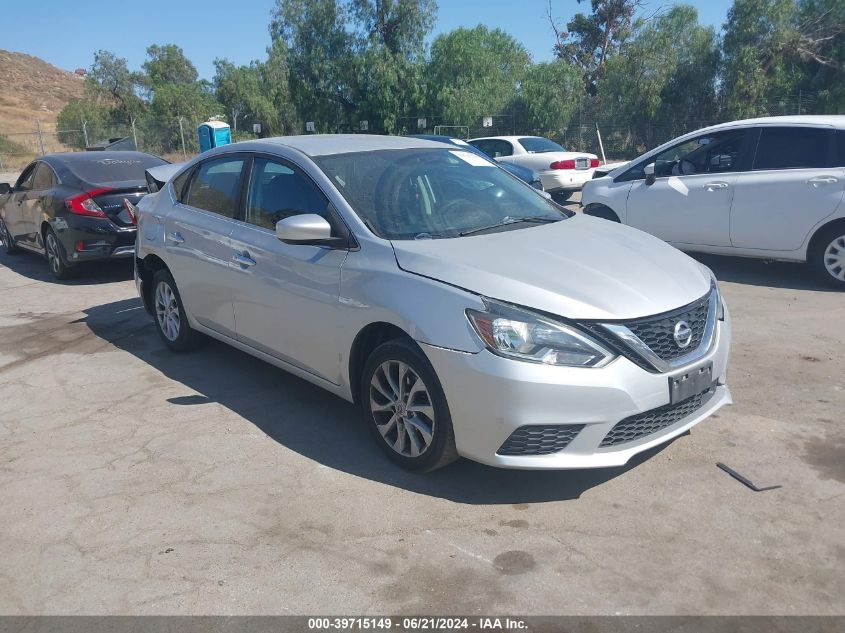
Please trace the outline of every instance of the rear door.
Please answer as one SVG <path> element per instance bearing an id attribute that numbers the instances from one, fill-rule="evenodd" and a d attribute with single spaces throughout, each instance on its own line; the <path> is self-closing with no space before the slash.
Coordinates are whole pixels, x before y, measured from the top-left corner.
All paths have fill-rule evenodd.
<path id="1" fill-rule="evenodd" d="M 827 127 L 793 126 L 768 126 L 760 128 L 752 169 L 737 180 L 731 213 L 731 237 L 733 246 L 738 248 L 792 251 L 799 249 L 814 226 L 833 213 L 842 202 L 845 191 L 845 167 L 836 158 L 834 129 Z"/>
<path id="2" fill-rule="evenodd" d="M 165 219 L 165 241 L 168 263 L 187 310 L 195 320 L 204 326 L 233 338 L 236 334 L 232 300 L 232 287 L 241 280 L 233 268 L 233 251 L 230 237 L 239 211 L 244 174 L 247 170 L 248 158 L 242 154 L 234 154 L 209 159 L 198 164 L 182 190 L 176 192 L 178 201 Z"/>
<path id="3" fill-rule="evenodd" d="M 746 128 L 726 131 L 706 133 L 675 145 L 647 161 L 654 162 L 656 179 L 649 185 L 642 174 L 642 164 L 634 169 L 638 176 L 629 192 L 627 204 L 627 223 L 667 241 L 681 246 L 690 245 L 731 246 L 730 215 L 737 175 L 747 168 L 751 134 Z"/>
<path id="4" fill-rule="evenodd" d="M 330 221 L 335 236 L 345 235 L 345 226 L 330 207 L 328 200 L 307 174 L 291 163 L 280 158 L 256 156 L 246 199 L 244 222 L 239 222 L 232 236 L 232 246 L 241 263 L 238 267 L 238 280 L 233 287 L 233 299 L 238 338 L 241 342 L 297 366 L 334 383 L 339 383 L 340 363 L 337 322 L 341 267 L 349 251 L 304 244 L 287 244 L 277 239 L 274 226 L 281 219 L 300 214 L 318 214 Z"/>

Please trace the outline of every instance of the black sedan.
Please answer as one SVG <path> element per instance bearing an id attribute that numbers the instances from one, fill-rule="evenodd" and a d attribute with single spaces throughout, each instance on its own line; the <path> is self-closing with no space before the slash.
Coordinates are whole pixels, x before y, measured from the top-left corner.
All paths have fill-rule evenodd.
<path id="1" fill-rule="evenodd" d="M 458 146 L 464 150 L 472 152 L 488 160 L 494 161 L 502 168 L 521 180 L 527 183 L 533 187 L 542 191 L 543 189 L 539 176 L 532 170 L 522 166 L 506 162 L 498 162 L 493 159 L 465 141 L 456 138 L 443 135 L 439 135 L 417 134 L 410 137 L 440 142 Z"/>
<path id="2" fill-rule="evenodd" d="M 164 164 L 162 159 L 145 153 L 122 151 L 118 152 L 83 152 L 46 155 L 28 164 L 13 187 L 0 182 L 0 235 L 7 253 L 15 253 L 22 249 L 45 255 L 54 276 L 59 279 L 66 279 L 81 262 L 133 257 L 136 228 L 131 206 L 148 192 L 144 173 L 146 169 Z"/>

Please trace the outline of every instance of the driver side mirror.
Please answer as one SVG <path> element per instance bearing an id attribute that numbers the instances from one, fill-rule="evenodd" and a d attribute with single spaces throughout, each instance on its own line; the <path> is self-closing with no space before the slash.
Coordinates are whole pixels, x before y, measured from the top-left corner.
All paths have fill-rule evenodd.
<path id="1" fill-rule="evenodd" d="M 299 214 L 282 219 L 276 223 L 276 236 L 280 241 L 290 244 L 313 245 L 329 246 L 335 248 L 348 248 L 348 241 L 343 238 L 332 237 L 332 228 L 328 221 L 320 215 L 314 214 Z"/>
<path id="2" fill-rule="evenodd" d="M 8 183 L 0 183 L 0 195 L 4 195 L 12 192 L 13 190 L 12 186 Z"/>
<path id="3" fill-rule="evenodd" d="M 646 185 L 651 185 L 655 182 L 656 178 L 655 171 L 655 163 L 651 163 L 643 167 L 643 173 L 644 171 Z"/>

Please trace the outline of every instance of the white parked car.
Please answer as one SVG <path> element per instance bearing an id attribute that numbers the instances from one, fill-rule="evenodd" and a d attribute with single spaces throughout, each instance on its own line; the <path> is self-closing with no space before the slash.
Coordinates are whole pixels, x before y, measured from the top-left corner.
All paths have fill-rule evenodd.
<path id="1" fill-rule="evenodd" d="M 581 189 L 585 182 L 593 178 L 594 171 L 600 164 L 597 156 L 589 153 L 568 151 L 558 144 L 546 138 L 530 136 L 500 136 L 472 139 L 468 142 L 489 156 L 501 162 L 506 162 L 526 167 L 538 173 L 544 190 L 560 199 L 567 199 L 572 193 Z"/>
<path id="2" fill-rule="evenodd" d="M 602 177 L 592 180 L 583 188 L 582 203 L 585 213 L 630 225 L 668 241 L 682 250 L 809 263 L 828 283 L 845 290 L 845 115 L 773 117 L 731 122 L 690 133 L 653 150 Z"/>

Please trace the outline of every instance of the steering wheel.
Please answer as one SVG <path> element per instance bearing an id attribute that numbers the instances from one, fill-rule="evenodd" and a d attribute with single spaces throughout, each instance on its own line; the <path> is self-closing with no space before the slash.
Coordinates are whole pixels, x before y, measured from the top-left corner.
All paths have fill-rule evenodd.
<path id="1" fill-rule="evenodd" d="M 460 210 L 461 225 L 469 225 L 489 223 L 490 219 L 484 207 L 474 202 L 461 198 L 449 201 L 440 208 L 440 214 L 445 220 L 445 216 L 454 211 Z"/>

